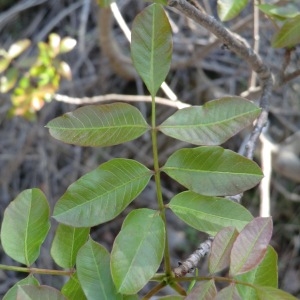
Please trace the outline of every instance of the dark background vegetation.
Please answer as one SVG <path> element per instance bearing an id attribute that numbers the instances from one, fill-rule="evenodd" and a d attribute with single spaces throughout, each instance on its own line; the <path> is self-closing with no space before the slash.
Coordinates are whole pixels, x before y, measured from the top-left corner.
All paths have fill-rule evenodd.
<path id="1" fill-rule="evenodd" d="M 129 48 L 128 43 L 117 25 L 106 22 L 107 27 L 101 34 L 113 35 L 111 42 L 117 43 L 117 52 L 113 53 L 101 43 L 99 25 L 106 18 L 111 19 L 108 11 L 100 13 L 99 7 L 92 1 L 24 0 L 18 1 L 0 0 L 0 48 L 7 48 L 18 39 L 28 38 L 34 43 L 26 55 L 35 55 L 36 43 L 47 38 L 51 32 L 56 32 L 62 37 L 69 36 L 77 39 L 77 47 L 62 58 L 72 67 L 73 81 L 63 81 L 58 93 L 74 97 L 104 95 L 110 93 L 139 95 L 148 94 L 141 80 L 122 70 L 122 66 L 129 66 Z M 6 206 L 24 189 L 36 187 L 41 188 L 46 195 L 52 208 L 58 199 L 72 182 L 101 163 L 115 157 L 133 158 L 151 167 L 152 162 L 150 136 L 146 135 L 134 141 L 118 146 L 106 148 L 84 148 L 64 144 L 53 139 L 44 126 L 51 119 L 76 108 L 77 105 L 59 102 L 54 100 L 46 105 L 37 115 L 37 121 L 31 123 L 19 117 L 7 118 L 7 112 L 10 107 L 10 96 L 1 94 L 0 99 L 0 222 Z M 251 72 L 245 63 L 221 45 L 214 41 L 214 37 L 191 21 L 168 9 L 173 22 L 174 38 L 174 51 L 172 69 L 166 80 L 181 101 L 200 106 L 207 101 L 228 94 L 238 95 L 247 89 Z M 286 178 L 279 171 L 273 171 L 271 191 L 272 213 L 274 221 L 274 231 L 271 244 L 279 254 L 279 273 L 280 287 L 296 296 L 300 297 L 300 209 L 299 182 Z M 296 78 L 285 85 L 275 89 L 270 104 L 270 120 L 268 133 L 274 145 L 278 145 L 300 129 L 300 79 Z M 178 260 L 185 259 L 206 237 L 189 228 L 176 218 L 168 214 L 173 265 L 176 266 Z M 260 54 L 273 73 L 280 74 L 285 51 L 271 49 L 270 42 L 274 29 L 272 22 L 261 15 L 260 22 Z M 110 249 L 114 238 L 118 231 L 129 208 L 116 219 L 92 230 L 92 237 Z M 237 18 L 225 25 L 229 27 L 240 24 L 238 32 L 252 44 L 252 7 L 250 6 Z M 121 0 L 118 4 L 129 26 L 137 13 L 145 6 L 145 2 L 136 0 Z M 49 255 L 56 224 L 53 220 L 51 231 L 42 249 L 42 255 L 35 265 L 42 268 L 56 268 Z M 174 151 L 186 144 L 161 136 L 159 142 L 161 163 Z M 151 182 L 148 188 L 131 205 L 135 207 L 156 207 L 154 184 Z M 259 192 L 257 188 L 246 193 L 242 202 L 256 217 L 259 213 Z M 24 274 L 0 271 L 0 297 Z M 164 197 L 166 202 L 176 193 L 184 189 L 163 176 Z M 237 152 L 248 132 L 244 131 L 223 145 Z M 162 121 L 176 110 L 168 106 L 158 105 L 158 122 Z M 63 278 L 42 276 L 38 278 L 43 283 L 60 287 L 63 282 Z M 298 47 L 291 56 L 291 68 L 300 69 L 300 51 Z M 216 1 L 200 1 L 208 12 L 216 15 Z M 150 111 L 149 104 L 142 102 L 134 103 L 148 118 Z M 0 245 L 0 264 L 16 264 L 4 254 Z M 205 262 L 201 262 L 200 273 L 206 274 Z M 255 159 L 260 164 L 259 144 Z M 300 146 L 300 140 L 294 139 Z M 252 99 L 258 98 L 254 93 Z"/>

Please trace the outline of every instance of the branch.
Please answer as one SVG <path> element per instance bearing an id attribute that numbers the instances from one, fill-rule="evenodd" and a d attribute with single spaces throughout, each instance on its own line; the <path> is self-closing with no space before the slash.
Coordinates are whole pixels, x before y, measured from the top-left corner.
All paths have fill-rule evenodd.
<path id="1" fill-rule="evenodd" d="M 188 273 L 192 272 L 194 268 L 196 268 L 201 258 L 207 255 L 210 251 L 213 239 L 214 238 L 210 237 L 204 242 L 200 244 L 196 251 L 189 256 L 184 262 L 179 262 L 179 266 L 178 267 L 173 269 L 173 270 L 175 277 L 182 277 L 186 275 Z"/>
<path id="2" fill-rule="evenodd" d="M 151 96 L 141 95 L 133 95 L 111 94 L 101 95 L 90 97 L 84 97 L 80 98 L 72 97 L 60 94 L 54 94 L 54 98 L 56 101 L 79 105 L 88 104 L 93 104 L 101 102 L 119 101 L 126 102 L 151 102 L 152 100 Z M 190 107 L 191 105 L 182 102 L 178 100 L 175 101 L 160 97 L 155 98 L 156 103 L 160 104 L 165 105 L 179 109 L 186 107 Z"/>

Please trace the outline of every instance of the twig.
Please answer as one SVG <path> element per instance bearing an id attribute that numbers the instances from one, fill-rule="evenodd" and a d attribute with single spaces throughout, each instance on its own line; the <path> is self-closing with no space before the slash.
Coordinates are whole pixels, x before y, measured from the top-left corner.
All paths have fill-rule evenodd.
<path id="1" fill-rule="evenodd" d="M 274 179 L 273 180 L 272 184 L 275 190 L 276 190 L 284 196 L 284 198 L 285 198 L 291 201 L 300 203 L 300 196 L 296 193 L 289 192 L 278 180 Z"/>
<path id="2" fill-rule="evenodd" d="M 55 18 L 50 21 L 52 22 L 47 23 L 47 24 L 35 38 L 35 42 L 37 42 L 43 40 L 54 27 L 64 18 L 78 8 L 83 5 L 82 1 L 78 2 L 76 2 L 69 6 L 58 14 Z"/>
<path id="3" fill-rule="evenodd" d="M 110 94 L 102 95 L 90 97 L 77 98 L 59 94 L 55 94 L 53 98 L 57 101 L 73 104 L 81 105 L 86 104 L 92 104 L 102 102 L 118 101 L 131 102 L 151 102 L 152 101 L 150 96 L 140 95 L 132 95 Z M 173 107 L 180 109 L 191 106 L 191 105 L 182 102 L 178 100 L 174 101 L 165 98 L 157 97 L 155 99 L 157 103 Z"/>
<path id="4" fill-rule="evenodd" d="M 31 0 L 25 1 L 27 2 L 22 1 L 19 3 L 15 5 L 10 9 L 0 14 L 0 30 L 5 26 L 6 22 L 8 22 L 12 20 L 14 16 L 21 12 L 22 11 L 27 9 L 41 4 L 45 2 L 47 2 L 47 0 L 36 0 L 38 1 Z"/>
<path id="5" fill-rule="evenodd" d="M 261 147 L 261 166 L 263 171 L 264 177 L 261 181 L 259 186 L 260 192 L 260 216 L 263 217 L 269 217 L 271 208 L 270 205 L 271 201 L 270 192 L 271 181 L 272 167 L 272 153 L 274 150 L 274 144 L 264 135 L 266 134 L 262 134 L 260 135 Z"/>
<path id="6" fill-rule="evenodd" d="M 201 243 L 195 252 L 190 255 L 184 262 L 179 262 L 179 266 L 178 267 L 173 269 L 173 270 L 175 277 L 180 277 L 184 276 L 188 273 L 192 272 L 193 270 L 198 264 L 201 258 L 207 255 L 210 251 L 212 243 L 213 238 L 208 238 L 205 242 Z"/>
<path id="7" fill-rule="evenodd" d="M 254 14 L 253 23 L 253 38 L 254 42 L 253 49 L 256 53 L 259 53 L 259 42 L 260 38 L 259 31 L 259 10 L 258 6 L 259 2 L 260 1 L 256 0 L 254 1 L 253 2 L 253 16 Z M 252 72 L 250 80 L 250 88 L 254 88 L 256 85 L 256 75 Z"/>
<path id="8" fill-rule="evenodd" d="M 79 52 L 83 55 L 85 52 L 85 46 L 86 42 L 85 40 L 87 23 L 88 17 L 90 10 L 90 0 L 85 0 L 83 3 L 82 11 L 80 17 L 80 24 L 78 32 L 78 46 Z"/>

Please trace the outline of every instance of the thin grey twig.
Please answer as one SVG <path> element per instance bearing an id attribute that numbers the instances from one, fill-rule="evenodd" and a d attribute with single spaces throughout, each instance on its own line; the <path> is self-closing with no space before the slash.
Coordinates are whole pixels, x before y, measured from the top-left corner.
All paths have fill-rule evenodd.
<path id="1" fill-rule="evenodd" d="M 150 96 L 140 95 L 132 95 L 110 94 L 102 95 L 90 97 L 77 98 L 59 94 L 55 94 L 53 98 L 57 101 L 73 104 L 81 105 L 86 104 L 93 104 L 101 102 L 119 101 L 132 102 L 151 102 L 152 100 Z M 156 97 L 155 99 L 157 103 L 177 108 L 177 109 L 181 109 L 185 107 L 189 107 L 190 105 L 182 102 L 178 100 L 175 101 L 160 97 Z"/>
<path id="2" fill-rule="evenodd" d="M 184 262 L 179 262 L 179 266 L 178 267 L 173 269 L 174 274 L 176 277 L 180 277 L 184 276 L 188 273 L 192 272 L 193 270 L 197 265 L 201 258 L 202 258 L 210 252 L 211 247 L 213 238 L 208 238 L 206 241 L 200 244 L 196 251 L 189 256 Z"/>
<path id="3" fill-rule="evenodd" d="M 38 42 L 44 39 L 55 26 L 64 18 L 75 10 L 83 5 L 83 2 L 81 1 L 77 2 L 76 2 L 69 6 L 58 14 L 55 18 L 50 21 L 52 22 L 47 23 L 47 24 L 35 38 L 35 42 Z"/>
<path id="4" fill-rule="evenodd" d="M 90 0 L 85 0 L 83 3 L 82 11 L 80 15 L 80 24 L 78 32 L 78 46 L 79 52 L 83 55 L 85 51 L 85 44 L 86 44 L 85 40 L 87 24 L 89 14 L 90 10 Z"/>

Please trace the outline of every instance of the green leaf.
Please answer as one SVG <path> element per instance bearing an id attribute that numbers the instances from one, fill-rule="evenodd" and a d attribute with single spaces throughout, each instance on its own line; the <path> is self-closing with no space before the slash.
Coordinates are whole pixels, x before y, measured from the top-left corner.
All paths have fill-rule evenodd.
<path id="1" fill-rule="evenodd" d="M 200 231 L 205 232 L 211 235 L 214 235 L 223 228 L 231 226 L 235 227 L 238 231 L 242 230 L 247 223 L 253 219 L 249 211 L 241 205 L 239 204 L 224 198 L 212 197 L 200 195 L 190 191 L 185 191 L 172 198 L 168 206 L 176 215 L 186 223 Z"/>
<path id="2" fill-rule="evenodd" d="M 197 193 L 212 196 L 236 195 L 253 187 L 259 183 L 263 176 L 261 170 L 256 163 L 232 151 L 215 146 L 203 146 L 191 149 L 182 148 L 171 155 L 161 170 L 187 188 Z"/>
<path id="3" fill-rule="evenodd" d="M 298 300 L 295 297 L 281 290 L 270 287 L 256 287 L 257 294 L 258 298 L 258 300 Z"/>
<path id="4" fill-rule="evenodd" d="M 38 280 L 31 274 L 29 276 L 23 279 L 18 282 L 8 290 L 8 292 L 4 295 L 3 300 L 16 300 L 17 298 L 17 291 L 19 286 L 26 285 L 34 285 L 38 286 L 39 284 Z"/>
<path id="5" fill-rule="evenodd" d="M 86 242 L 89 235 L 89 228 L 76 228 L 62 224 L 59 224 L 55 234 L 51 249 L 51 255 L 54 260 L 56 264 L 63 268 L 70 268 L 74 267 L 76 260 L 77 253 L 81 246 Z"/>
<path id="6" fill-rule="evenodd" d="M 12 67 L 10 68 L 9 68 L 5 75 L 1 76 L 0 79 L 0 93 L 6 93 L 10 91 L 15 85 L 18 79 L 19 73 L 18 69 L 13 67 Z"/>
<path id="7" fill-rule="evenodd" d="M 217 290 L 213 278 L 212 280 L 199 282 L 196 286 L 191 292 L 185 299 L 188 300 L 197 300 L 199 299 L 204 300 L 208 300 L 215 299 L 215 298 L 217 294 Z"/>
<path id="8" fill-rule="evenodd" d="M 77 270 L 77 275 L 87 299 L 99 299 L 108 300 L 113 299 L 117 300 L 122 299 L 122 295 L 118 294 L 112 280 L 111 275 L 109 271 L 110 265 L 110 256 L 107 250 L 102 246 L 91 239 L 89 239 L 84 246 L 80 249 L 78 253 L 76 262 Z"/>
<path id="9" fill-rule="evenodd" d="M 145 285 L 155 273 L 160 265 L 163 255 L 165 240 L 165 231 L 164 224 L 158 212 L 148 209 L 138 209 L 131 212 L 125 219 L 120 232 L 116 238 L 113 247 L 111 255 L 111 270 L 113 280 L 119 292 L 125 294 L 132 294 L 136 293 L 145 286 Z"/>
<path id="10" fill-rule="evenodd" d="M 112 2 L 115 2 L 112 0 L 97 0 L 97 4 L 102 8 L 104 8 L 109 7 Z"/>
<path id="11" fill-rule="evenodd" d="M 77 275 L 76 271 L 70 278 L 67 283 L 64 284 L 61 291 L 64 296 L 68 299 L 85 300 L 87 299 L 83 291 L 77 276 Z"/>
<path id="12" fill-rule="evenodd" d="M 50 129 L 50 133 L 53 137 L 66 143 L 74 144 L 82 146 L 108 146 L 120 144 L 134 139 L 140 136 L 147 131 L 149 127 L 139 110 L 129 104 L 123 103 L 112 103 L 114 104 L 96 105 L 90 105 L 79 108 L 72 112 L 63 115 L 50 121 L 46 126 Z"/>
<path id="13" fill-rule="evenodd" d="M 31 42 L 29 39 L 22 39 L 24 40 L 20 40 L 11 45 L 8 51 L 8 57 L 11 59 L 13 59 L 20 55 L 22 53 L 30 46 Z"/>
<path id="14" fill-rule="evenodd" d="M 265 218 L 259 217 L 254 219 L 248 224 L 245 227 L 240 233 L 235 241 L 231 252 L 231 256 L 230 275 L 233 276 L 247 272 L 253 269 L 258 266 L 261 261 L 262 261 L 267 250 L 268 245 L 272 235 L 272 231 L 273 227 L 271 218 Z"/>
<path id="15" fill-rule="evenodd" d="M 202 106 L 195 106 L 181 109 L 174 114 L 159 126 L 159 130 L 165 134 L 174 138 L 194 144 L 199 145 L 218 145 L 223 143 L 244 128 L 252 124 L 253 121 L 259 116 L 261 109 L 251 102 L 241 97 L 225 97 L 223 98 L 211 101 Z"/>
<path id="16" fill-rule="evenodd" d="M 69 186 L 65 194 L 60 198 L 55 206 L 53 216 L 57 221 L 75 227 L 91 227 L 108 221 L 114 218 L 124 210 L 132 200 L 134 200 L 144 189 L 152 176 L 152 172 L 143 165 L 134 160 L 118 158 L 108 161 L 93 171 L 88 173 Z"/>
<path id="17" fill-rule="evenodd" d="M 132 25 L 132 31 L 131 54 L 134 66 L 144 82 L 153 98 L 169 72 L 171 62 L 172 48 L 172 33 L 169 21 L 161 5 L 154 3 L 146 8 L 140 13 L 135 18 Z"/>
<path id="18" fill-rule="evenodd" d="M 258 7 L 261 11 L 267 15 L 276 19 L 280 21 L 283 21 L 287 19 L 287 18 L 291 18 L 295 17 L 300 14 L 300 13 L 295 5 L 291 3 L 286 3 L 288 4 L 284 4 L 284 6 L 281 6 L 269 4 L 262 4 L 258 5 Z"/>
<path id="19" fill-rule="evenodd" d="M 300 43 L 300 15 L 286 21 L 282 27 L 273 38 L 272 45 L 273 48 L 280 48 L 291 47 L 295 46 Z"/>
<path id="20" fill-rule="evenodd" d="M 19 194 L 16 199 L 12 201 L 6 209 L 4 214 L 1 231 L 1 241 L 5 253 L 15 260 L 25 265 L 30 266 L 38 257 L 40 252 L 40 248 L 50 228 L 49 216 L 50 212 L 49 206 L 46 198 L 42 191 L 38 189 L 29 189 L 31 190 L 26 190 Z"/>
<path id="21" fill-rule="evenodd" d="M 217 5 L 218 14 L 219 18 L 223 21 L 227 21 L 232 19 L 238 15 L 247 5 L 248 4 L 248 0 L 218 0 L 218 7 Z"/>
<path id="22" fill-rule="evenodd" d="M 46 299 L 49 300 L 67 300 L 59 291 L 49 286 L 40 286 L 28 285 L 18 286 L 17 297 L 17 299 L 28 300 Z"/>
<path id="23" fill-rule="evenodd" d="M 211 249 L 209 259 L 209 272 L 212 274 L 219 272 L 226 268 L 230 265 L 230 254 L 233 244 L 237 237 L 238 233 L 234 227 L 227 227 L 220 230 L 214 238 Z"/>
<path id="24" fill-rule="evenodd" d="M 237 293 L 236 285 L 234 284 L 230 284 L 230 285 L 218 292 L 217 296 L 213 299 L 216 300 L 225 300 L 223 299 L 230 300 L 242 300 L 239 296 L 238 291 Z M 242 298 L 245 299 L 249 299 L 254 300 L 251 298 Z"/>
<path id="25" fill-rule="evenodd" d="M 245 273 L 235 276 L 234 275 L 234 279 L 251 284 L 258 286 L 267 286 L 275 288 L 279 287 L 278 286 L 278 267 L 277 262 L 278 264 L 277 254 L 275 250 L 269 245 L 266 254 L 260 264 L 254 269 Z M 258 300 L 258 296 L 256 295 L 256 291 L 252 288 L 245 285 L 238 284 L 237 288 L 242 299 Z"/>
<path id="26" fill-rule="evenodd" d="M 10 65 L 11 61 L 12 60 L 7 57 L 3 57 L 1 58 L 0 59 L 0 73 L 1 73 L 6 70 L 9 65 Z"/>

